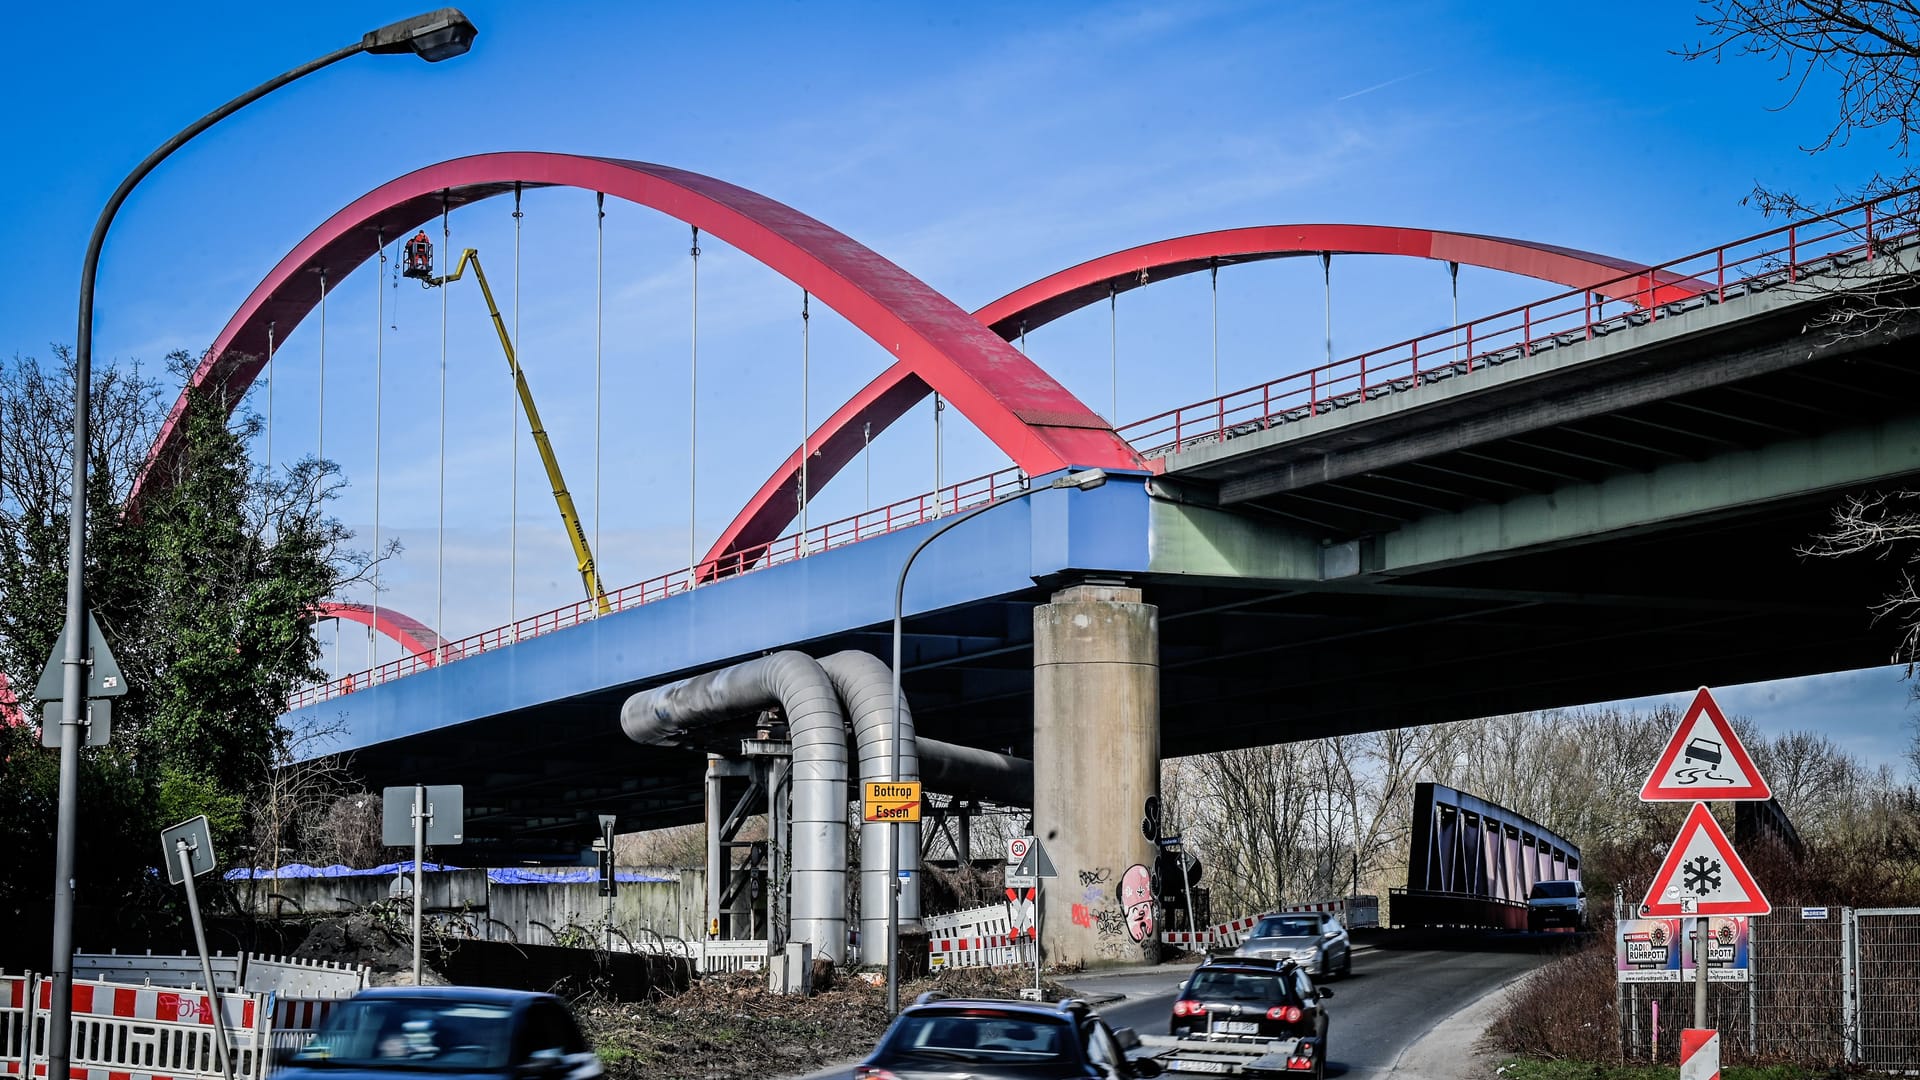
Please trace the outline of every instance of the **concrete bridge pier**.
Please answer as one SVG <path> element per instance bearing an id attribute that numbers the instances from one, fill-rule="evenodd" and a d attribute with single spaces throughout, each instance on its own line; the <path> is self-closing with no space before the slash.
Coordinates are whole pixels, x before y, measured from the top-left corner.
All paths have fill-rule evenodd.
<path id="1" fill-rule="evenodd" d="M 1157 849 L 1141 825 L 1159 791 L 1159 673 L 1157 607 L 1142 602 L 1139 588 L 1083 583 L 1062 590 L 1034 610 L 1034 827 L 1060 876 L 1042 884 L 1042 939 L 1048 961 L 1098 966 L 1157 960 L 1161 917 L 1150 884 Z"/>

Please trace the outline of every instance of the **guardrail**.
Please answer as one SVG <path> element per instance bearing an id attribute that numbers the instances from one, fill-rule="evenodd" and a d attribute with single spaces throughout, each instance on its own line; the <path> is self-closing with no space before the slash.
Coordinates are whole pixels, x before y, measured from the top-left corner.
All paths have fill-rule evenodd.
<path id="1" fill-rule="evenodd" d="M 1907 246 L 1915 236 L 1916 190 L 1906 190 L 1758 234 L 1481 318 L 1161 413 L 1117 429 L 1145 457 L 1165 456 L 1328 412 L 1389 393 L 1486 369 L 1563 345 L 1589 340 L 1769 288 L 1831 273 Z"/>

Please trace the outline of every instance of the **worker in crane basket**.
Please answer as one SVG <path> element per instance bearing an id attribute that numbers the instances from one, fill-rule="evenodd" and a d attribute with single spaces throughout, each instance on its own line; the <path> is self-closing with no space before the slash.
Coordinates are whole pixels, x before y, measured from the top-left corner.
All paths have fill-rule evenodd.
<path id="1" fill-rule="evenodd" d="M 406 242 L 403 253 L 404 273 L 405 277 L 425 279 L 432 276 L 433 264 L 433 254 L 432 245 L 427 233 L 422 229 L 411 239 Z"/>

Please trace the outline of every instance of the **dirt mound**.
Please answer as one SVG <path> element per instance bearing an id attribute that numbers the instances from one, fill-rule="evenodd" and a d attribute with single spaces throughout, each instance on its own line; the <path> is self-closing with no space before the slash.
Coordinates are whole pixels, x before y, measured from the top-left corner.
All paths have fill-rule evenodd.
<path id="1" fill-rule="evenodd" d="M 833 989 L 805 998 L 769 994 L 762 973 L 745 972 L 699 979 L 685 994 L 646 1003 L 614 1003 L 591 998 L 575 1002 L 576 1012 L 613 1080 L 720 1080 L 795 1076 L 865 1056 L 887 1027 L 884 989 L 857 975 L 838 975 Z M 1014 998 L 1022 986 L 1032 985 L 1030 970 L 956 969 L 901 986 L 903 1005 L 929 989 L 957 997 Z M 1066 995 L 1064 988 L 1048 983 L 1049 1000 Z"/>
<path id="2" fill-rule="evenodd" d="M 412 985 L 412 946 L 410 938 L 398 936 L 372 915 L 362 913 L 345 917 L 317 921 L 293 955 L 297 958 L 365 965 L 373 971 L 373 985 Z M 422 985 L 446 985 L 448 981 L 423 961 Z"/>

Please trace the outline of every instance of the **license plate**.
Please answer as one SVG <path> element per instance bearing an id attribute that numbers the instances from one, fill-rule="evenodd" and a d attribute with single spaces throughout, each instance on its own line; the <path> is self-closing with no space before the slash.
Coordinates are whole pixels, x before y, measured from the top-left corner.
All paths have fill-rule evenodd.
<path id="1" fill-rule="evenodd" d="M 1230 1072 L 1232 1067 L 1228 1063 L 1211 1061 L 1184 1060 L 1174 1059 L 1167 1063 L 1170 1071 L 1205 1073 L 1226 1074 Z"/>
<path id="2" fill-rule="evenodd" d="M 1260 1029 L 1259 1024 L 1255 1022 L 1237 1021 L 1217 1021 L 1212 1026 L 1212 1031 L 1230 1034 L 1258 1034 Z"/>

